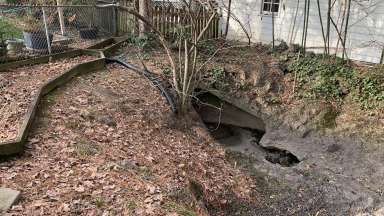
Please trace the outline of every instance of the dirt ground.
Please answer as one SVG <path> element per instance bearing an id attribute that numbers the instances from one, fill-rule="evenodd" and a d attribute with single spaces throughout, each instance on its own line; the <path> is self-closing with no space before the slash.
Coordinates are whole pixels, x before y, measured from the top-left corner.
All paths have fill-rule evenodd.
<path id="1" fill-rule="evenodd" d="M 267 51 L 256 46 L 250 49 L 235 49 L 220 54 L 212 66 L 224 66 L 227 76 L 239 81 L 228 86 L 227 95 L 246 102 L 251 106 L 256 106 L 266 115 L 274 116 L 299 134 L 302 139 L 293 139 L 288 144 L 300 150 L 319 145 L 316 150 L 308 149 L 311 153 L 300 157 L 301 161 L 296 167 L 288 168 L 269 163 L 264 159 L 241 153 L 229 151 L 210 137 L 196 114 L 191 112 L 191 118 L 179 119 L 173 115 L 164 99 L 148 81 L 133 72 L 111 64 L 107 69 L 77 78 L 44 98 L 35 122 L 36 126 L 30 137 L 24 154 L 0 161 L 0 185 L 22 191 L 22 200 L 5 215 L 212 215 L 355 215 L 375 206 L 382 195 L 380 190 L 382 173 L 381 166 L 376 166 L 381 159 L 381 151 L 371 154 L 374 158 L 369 158 L 373 148 L 365 148 L 359 143 L 351 142 L 349 150 L 345 140 L 339 143 L 323 139 L 319 141 L 313 138 L 306 140 L 316 127 L 317 118 L 322 107 L 314 103 L 310 109 L 305 101 L 295 101 L 289 95 L 292 83 Z M 163 54 L 154 52 L 145 61 L 150 70 L 161 74 L 165 66 Z M 263 138 L 264 144 L 268 141 L 284 143 L 289 136 L 288 132 L 273 131 Z M 336 133 L 341 136 L 353 134 L 364 136 L 364 130 L 350 130 L 339 132 L 335 130 L 319 131 L 328 134 Z M 127 57 L 128 61 L 140 66 L 136 53 Z M 379 127 L 374 138 L 379 140 L 381 132 Z M 362 125 L 370 125 L 371 119 L 363 120 Z M 380 144 L 367 143 L 380 149 Z M 369 202 L 363 209 L 360 203 Z M 346 118 L 352 124 L 356 119 Z M 338 163 L 347 169 L 342 170 Z M 381 114 L 375 116 L 380 120 Z"/>
<path id="2" fill-rule="evenodd" d="M 288 183 L 266 175 L 253 167 L 253 159 L 239 154 L 226 151 L 209 136 L 198 119 L 177 119 L 171 112 L 164 99 L 149 82 L 133 72 L 113 65 L 106 70 L 97 72 L 78 78 L 44 98 L 36 122 L 36 126 L 30 137 L 24 154 L 3 160 L 0 164 L 0 182 L 2 186 L 16 189 L 22 191 L 22 200 L 5 215 L 195 215 L 332 215 L 334 207 L 326 202 L 321 191 L 308 187 L 293 188 Z"/>
<path id="3" fill-rule="evenodd" d="M 16 138 L 18 130 L 25 114 L 37 90 L 48 80 L 64 72 L 80 62 L 88 61 L 96 58 L 91 56 L 82 56 L 73 58 L 60 60 L 49 63 L 22 67 L 4 72 L 0 72 L 0 129 L 0 140 L 3 141 L 11 140 Z"/>
<path id="4" fill-rule="evenodd" d="M 205 209 L 198 207 L 199 198 L 195 198 L 188 191 L 188 182 L 195 182 L 203 188 L 201 192 L 206 202 L 216 205 L 225 204 L 226 200 L 219 195 L 226 190 L 246 200 L 253 185 L 249 178 L 226 161 L 224 151 L 216 144 L 206 138 L 198 127 L 187 128 L 175 119 L 164 100 L 154 87 L 146 80 L 134 73 L 111 65 L 108 70 L 102 71 L 79 78 L 45 98 L 36 121 L 36 127 L 30 137 L 24 154 L 1 162 L 0 182 L 2 186 L 9 187 L 22 191 L 22 200 L 6 215 L 70 215 L 74 214 L 87 215 L 164 215 L 168 213 L 194 211 L 204 213 Z M 203 134 L 200 138 L 195 134 Z"/>
<path id="5" fill-rule="evenodd" d="M 212 84 L 209 90 L 221 93 L 235 103 L 257 111 L 259 116 L 263 118 L 268 126 L 266 135 L 261 139 L 261 145 L 268 148 L 275 148 L 289 151 L 300 158 L 301 162 L 293 168 L 289 169 L 266 163 L 264 159 L 242 154 L 238 154 L 235 160 L 239 166 L 245 163 L 244 172 L 251 173 L 256 170 L 261 178 L 267 178 L 278 179 L 278 185 L 288 184 L 294 192 L 290 193 L 318 203 L 321 207 L 312 215 L 358 215 L 365 211 L 369 215 L 383 215 L 383 185 L 381 180 L 384 176 L 383 171 L 384 164 L 382 159 L 384 138 L 384 110 L 363 110 L 353 101 L 345 101 L 337 107 L 337 115 L 329 115 L 329 110 L 333 110 L 333 104 L 328 101 L 320 100 L 305 100 L 294 97 L 292 91 L 294 83 L 293 74 L 287 72 L 281 66 L 278 61 L 266 47 L 257 45 L 249 48 L 243 48 L 225 50 L 218 55 L 210 65 L 214 70 L 223 68 L 225 72 L 224 82 Z M 145 62 L 147 67 L 161 74 L 166 66 L 166 59 L 161 51 L 148 52 Z M 312 207 L 304 211 L 294 211 L 293 215 L 301 215 L 310 214 Z M 267 208 L 268 213 L 279 215 L 276 211 Z M 303 191 L 306 195 L 302 196 L 296 190 Z M 298 200 L 291 202 L 300 205 Z M 328 122 L 332 122 L 332 126 L 328 127 Z M 273 204 L 277 202 L 265 199 Z M 131 55 L 128 59 L 135 58 Z M 279 188 L 276 184 L 273 188 Z"/>

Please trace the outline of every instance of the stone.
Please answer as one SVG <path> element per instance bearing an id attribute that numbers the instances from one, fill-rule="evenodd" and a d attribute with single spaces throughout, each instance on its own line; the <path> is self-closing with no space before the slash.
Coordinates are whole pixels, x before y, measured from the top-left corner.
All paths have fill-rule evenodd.
<path id="1" fill-rule="evenodd" d="M 110 127 L 116 127 L 117 125 L 117 124 L 111 116 L 102 116 L 98 118 L 99 122 L 100 122 Z"/>
<path id="2" fill-rule="evenodd" d="M 0 188 L 0 211 L 7 211 L 11 206 L 17 202 L 20 197 L 21 192 L 8 188 Z"/>

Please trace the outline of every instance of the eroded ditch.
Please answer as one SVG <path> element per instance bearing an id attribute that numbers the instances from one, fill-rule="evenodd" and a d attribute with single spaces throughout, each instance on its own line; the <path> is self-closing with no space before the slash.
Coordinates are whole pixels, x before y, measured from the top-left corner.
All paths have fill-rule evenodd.
<path id="1" fill-rule="evenodd" d="M 260 160 L 264 160 L 274 164 L 278 164 L 285 167 L 291 167 L 297 165 L 301 161 L 293 154 L 286 150 L 273 147 L 264 147 L 259 144 L 266 131 L 265 124 L 261 118 L 252 115 L 240 109 L 233 105 L 222 100 L 209 92 L 199 92 L 194 104 L 195 109 L 214 138 L 228 150 L 245 154 L 250 155 Z"/>

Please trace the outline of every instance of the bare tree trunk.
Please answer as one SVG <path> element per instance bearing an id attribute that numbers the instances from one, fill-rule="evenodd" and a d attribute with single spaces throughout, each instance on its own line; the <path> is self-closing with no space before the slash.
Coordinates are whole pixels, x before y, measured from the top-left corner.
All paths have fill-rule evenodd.
<path id="1" fill-rule="evenodd" d="M 302 42 L 301 46 L 303 47 L 303 55 L 305 56 L 306 51 L 307 33 L 308 29 L 309 15 L 310 4 L 310 0 L 305 0 L 304 13 L 304 22 L 302 36 Z"/>
<path id="2" fill-rule="evenodd" d="M 344 0 L 343 9 L 343 13 L 341 17 L 342 21 L 341 22 L 340 29 L 340 33 L 343 28 L 344 30 L 344 24 L 346 16 L 347 8 L 347 0 Z M 335 55 L 336 56 L 339 50 L 340 39 L 338 39 L 337 42 L 336 46 Z M 340 9 L 337 22 L 336 23 L 337 27 L 340 19 L 341 7 L 340 8 Z M 342 47 L 343 49 L 343 46 Z"/>
<path id="3" fill-rule="evenodd" d="M 331 11 L 332 7 L 331 4 L 331 0 L 328 0 L 328 4 L 327 19 L 327 29 L 326 33 L 327 32 L 326 36 L 327 42 L 327 53 L 329 56 L 330 52 L 330 33 L 331 17 Z"/>
<path id="4" fill-rule="evenodd" d="M 304 19 L 303 23 L 302 36 L 301 46 L 303 47 L 304 45 L 305 33 L 306 23 L 307 7 L 308 0 L 305 0 L 304 9 Z"/>
<path id="5" fill-rule="evenodd" d="M 227 11 L 228 9 L 227 15 L 228 13 L 227 18 L 225 32 L 224 36 L 226 39 L 228 34 L 229 28 L 229 23 L 231 15 L 231 10 L 232 0 L 229 0 L 228 4 L 228 8 Z"/>
<path id="6" fill-rule="evenodd" d="M 153 20 L 151 18 L 151 0 L 139 0 L 139 14 L 147 20 L 149 21 Z M 149 25 L 141 20 L 139 20 L 139 31 L 140 35 L 143 35 L 149 32 L 150 32 L 151 29 L 150 29 Z"/>
<path id="7" fill-rule="evenodd" d="M 335 29 L 338 36 L 338 38 L 342 44 L 343 48 L 345 45 L 344 41 L 342 35 L 342 34 L 338 28 L 337 24 L 336 24 L 332 18 L 331 17 L 331 22 Z M 345 51 L 344 54 L 346 55 Z"/>
<path id="8" fill-rule="evenodd" d="M 382 52 L 380 62 L 380 64 L 383 64 L 384 62 L 384 48 L 382 48 Z"/>
<path id="9" fill-rule="evenodd" d="M 324 42 L 324 51 L 326 54 L 327 50 L 327 44 L 326 37 L 325 33 L 324 28 L 322 17 L 321 9 L 320 5 L 320 1 L 318 0 L 317 1 L 318 10 L 320 25 L 321 25 L 321 29 Z"/>
<path id="10" fill-rule="evenodd" d="M 273 10 L 272 12 L 272 51 L 276 50 L 275 49 L 275 18 Z"/>
<path id="11" fill-rule="evenodd" d="M 351 0 L 347 0 L 348 2 L 348 8 L 346 18 L 345 30 L 344 35 L 344 44 L 343 49 L 342 58 L 344 61 L 346 50 L 346 45 L 347 37 L 348 29 L 350 14 L 351 6 L 351 2 L 352 4 Z"/>
<path id="12" fill-rule="evenodd" d="M 306 23 L 305 29 L 304 46 L 303 45 L 304 52 L 304 56 L 306 52 L 307 37 L 308 31 L 309 18 L 310 6 L 311 1 L 309 0 L 308 0 L 307 5 L 306 14 L 306 18 L 304 19 L 306 19 L 305 23 Z"/>
<path id="13" fill-rule="evenodd" d="M 290 29 L 291 33 L 290 31 L 289 40 L 289 44 L 292 44 L 294 40 L 293 41 L 293 36 L 296 25 L 297 17 L 299 8 L 300 0 L 297 0 L 297 4 L 296 6 L 294 18 L 292 26 Z"/>
<path id="14" fill-rule="evenodd" d="M 191 19 L 189 25 L 178 28 L 179 34 L 178 41 L 179 41 L 178 45 L 179 51 L 178 55 L 174 55 L 171 50 L 169 42 L 165 39 L 165 35 L 161 31 L 154 27 L 150 20 L 137 12 L 137 10 L 131 8 L 120 6 L 119 8 L 133 15 L 145 24 L 152 30 L 154 34 L 158 36 L 159 41 L 165 50 L 172 70 L 173 86 L 177 94 L 180 109 L 178 114 L 186 114 L 190 107 L 194 89 L 201 78 L 203 68 L 212 60 L 212 56 L 206 61 L 200 62 L 205 59 L 199 59 L 199 43 L 204 39 L 204 35 L 208 32 L 211 25 L 217 16 L 217 9 L 213 4 L 209 2 L 208 6 L 205 5 L 207 11 L 210 17 L 209 20 L 202 25 L 203 29 L 200 30 L 199 18 L 192 9 L 191 1 L 187 2 L 189 0 L 181 0 L 185 7 L 185 12 L 184 17 L 187 19 Z M 244 25 L 234 16 L 230 14 L 233 19 L 238 22 L 244 29 Z M 250 38 L 246 31 L 244 31 L 248 38 Z"/>

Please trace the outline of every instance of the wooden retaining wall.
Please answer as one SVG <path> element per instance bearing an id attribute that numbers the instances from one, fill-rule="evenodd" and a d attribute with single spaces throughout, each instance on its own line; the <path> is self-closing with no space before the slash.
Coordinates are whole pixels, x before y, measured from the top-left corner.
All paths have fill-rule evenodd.
<path id="1" fill-rule="evenodd" d="M 38 58 L 4 64 L 0 65 L 0 71 L 23 66 L 37 64 L 46 63 L 53 59 L 68 58 L 80 55 L 94 55 L 99 57 L 98 59 L 76 65 L 62 74 L 50 79 L 42 86 L 38 90 L 27 110 L 22 123 L 19 129 L 16 139 L 2 142 L 0 140 L 0 156 L 4 156 L 16 154 L 21 152 L 24 150 L 24 146 L 27 141 L 28 136 L 31 130 L 41 98 L 60 86 L 65 84 L 75 77 L 88 73 L 97 71 L 105 68 L 105 57 L 104 53 L 111 54 L 125 42 L 125 38 L 112 38 L 103 41 L 84 50 L 76 50 L 51 56 L 44 56 Z"/>

